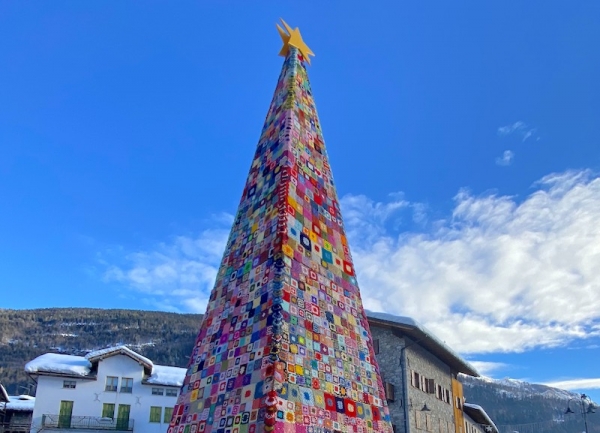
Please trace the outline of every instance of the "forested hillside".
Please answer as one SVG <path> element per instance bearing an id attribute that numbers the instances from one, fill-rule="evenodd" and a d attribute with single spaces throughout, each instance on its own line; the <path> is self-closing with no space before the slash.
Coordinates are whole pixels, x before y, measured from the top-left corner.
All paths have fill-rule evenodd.
<path id="1" fill-rule="evenodd" d="M 185 367 L 200 325 L 201 315 L 129 310 L 107 310 L 80 308 L 55 308 L 51 309 L 19 310 L 0 310 L 0 382 L 4 384 L 10 394 L 26 393 L 32 384 L 24 372 L 24 366 L 26 362 L 44 353 L 50 352 L 83 355 L 92 350 L 121 344 L 125 344 L 159 364 Z"/>
<path id="2" fill-rule="evenodd" d="M 159 364 L 186 367 L 200 324 L 201 315 L 129 310 L 72 309 L 38 309 L 34 310 L 0 310 L 0 382 L 6 386 L 9 394 L 33 393 L 32 384 L 23 371 L 25 363 L 43 353 L 51 352 L 83 355 L 92 350 L 122 344 L 126 345 Z M 568 399 L 577 395 L 545 386 L 525 383 L 510 379 L 499 381 L 461 377 L 467 402 L 482 405 L 498 426 L 501 433 L 578 433 L 583 431 L 583 422 L 580 414 L 565 416 Z M 598 414 L 589 414 L 589 433 L 600 433 L 600 409 Z M 578 410 L 577 406 L 572 402 L 572 409 Z"/>

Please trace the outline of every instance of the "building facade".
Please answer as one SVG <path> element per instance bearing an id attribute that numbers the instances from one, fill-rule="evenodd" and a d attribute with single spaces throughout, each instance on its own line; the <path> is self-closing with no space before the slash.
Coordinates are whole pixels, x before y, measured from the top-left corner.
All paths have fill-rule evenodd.
<path id="1" fill-rule="evenodd" d="M 412 319 L 383 313 L 366 312 L 373 337 L 376 356 L 384 384 L 393 427 L 396 433 L 465 433 L 464 397 L 461 383 L 456 379 L 459 373 L 475 376 L 480 376 L 473 367 L 421 325 Z"/>
<path id="2" fill-rule="evenodd" d="M 30 431 L 31 419 L 35 401 L 35 397 L 26 395 L 16 396 L 9 396 L 3 386 L 0 383 L 0 433 L 25 433 Z"/>
<path id="3" fill-rule="evenodd" d="M 45 354 L 26 364 L 26 370 L 37 383 L 36 399 L 31 427 L 31 433 L 49 430 L 56 432 L 84 432 L 113 430 L 149 433 L 163 433 L 167 430 L 186 370 L 182 368 L 155 365 L 148 359 L 125 347 L 122 346 L 89 353 L 86 357 L 55 354 Z"/>

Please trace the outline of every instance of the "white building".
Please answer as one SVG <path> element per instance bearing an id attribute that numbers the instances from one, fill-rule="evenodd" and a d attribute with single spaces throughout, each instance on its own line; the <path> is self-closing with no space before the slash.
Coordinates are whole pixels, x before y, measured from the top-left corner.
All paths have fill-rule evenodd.
<path id="1" fill-rule="evenodd" d="M 37 382 L 37 389 L 31 429 L 32 433 L 50 430 L 54 432 L 87 432 L 113 430 L 145 433 L 166 432 L 186 370 L 182 368 L 155 365 L 150 360 L 123 346 L 91 352 L 86 357 L 57 354 L 44 354 L 26 364 L 25 369 Z"/>

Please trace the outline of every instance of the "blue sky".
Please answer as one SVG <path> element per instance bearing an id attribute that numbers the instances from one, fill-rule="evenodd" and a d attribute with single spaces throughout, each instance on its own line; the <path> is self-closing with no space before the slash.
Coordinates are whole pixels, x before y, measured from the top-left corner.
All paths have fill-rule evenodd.
<path id="1" fill-rule="evenodd" d="M 416 318 L 491 376 L 521 378 L 536 382 L 561 382 L 561 386 L 589 393 L 600 402 L 600 277 L 597 271 L 600 265 L 600 58 L 596 55 L 600 41 L 600 3 L 594 1 L 464 2 L 287 2 L 68 2 L 0 2 L 0 238 L 1 306 L 6 308 L 83 307 L 154 309 L 203 312 L 205 304 L 282 63 L 275 24 L 280 16 L 299 29 L 315 54 L 309 73 L 342 206 L 366 307 Z"/>

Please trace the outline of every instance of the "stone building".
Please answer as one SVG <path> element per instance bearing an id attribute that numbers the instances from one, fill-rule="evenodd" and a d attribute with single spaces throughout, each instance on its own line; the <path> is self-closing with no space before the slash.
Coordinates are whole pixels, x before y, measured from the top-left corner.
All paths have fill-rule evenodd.
<path id="1" fill-rule="evenodd" d="M 456 378 L 459 373 L 478 377 L 478 371 L 424 327 L 413 319 L 383 313 L 367 312 L 376 356 L 381 372 L 393 426 L 396 433 L 470 433 L 465 430 L 465 416 L 463 410 L 464 401 L 462 385 Z"/>

